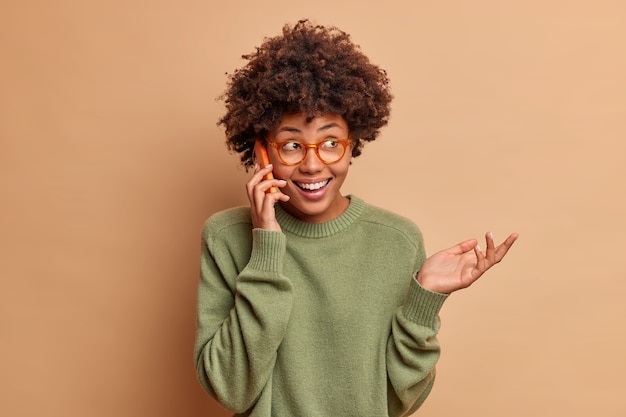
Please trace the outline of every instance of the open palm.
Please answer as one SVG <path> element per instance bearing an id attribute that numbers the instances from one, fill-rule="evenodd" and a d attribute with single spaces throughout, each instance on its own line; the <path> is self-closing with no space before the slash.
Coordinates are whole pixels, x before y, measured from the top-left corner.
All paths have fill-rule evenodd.
<path id="1" fill-rule="evenodd" d="M 486 251 L 482 252 L 476 239 L 467 240 L 447 249 L 437 252 L 425 260 L 418 274 L 417 279 L 424 288 L 433 291 L 446 294 L 468 287 L 484 274 L 492 266 L 501 261 L 517 238 L 518 234 L 510 234 L 503 243 L 496 247 L 491 233 L 486 233 Z"/>

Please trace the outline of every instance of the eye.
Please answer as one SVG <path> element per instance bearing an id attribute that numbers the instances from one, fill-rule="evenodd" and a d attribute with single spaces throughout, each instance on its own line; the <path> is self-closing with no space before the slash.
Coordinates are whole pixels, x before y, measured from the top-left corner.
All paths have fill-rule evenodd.
<path id="1" fill-rule="evenodd" d="M 333 149 L 339 146 L 340 146 L 340 142 L 339 142 L 335 139 L 327 139 L 327 140 L 321 143 L 320 146 L 323 149 Z"/>
<path id="2" fill-rule="evenodd" d="M 287 152 L 293 152 L 298 151 L 302 149 L 302 145 L 298 142 L 290 141 L 292 142 L 287 142 L 282 145 L 281 150 Z"/>

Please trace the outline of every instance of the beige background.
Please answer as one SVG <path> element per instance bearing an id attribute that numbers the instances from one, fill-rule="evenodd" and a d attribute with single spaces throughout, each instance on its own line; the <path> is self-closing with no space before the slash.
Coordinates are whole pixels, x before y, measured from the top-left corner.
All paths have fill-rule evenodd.
<path id="1" fill-rule="evenodd" d="M 214 124 L 224 108 L 215 98 L 225 89 L 226 73 L 243 64 L 240 55 L 251 52 L 264 36 L 277 34 L 284 23 L 306 17 L 347 30 L 372 60 L 388 70 L 395 96 L 391 124 L 354 164 L 344 191 L 411 218 L 423 229 L 429 254 L 492 229 L 499 241 L 513 230 L 522 235 L 506 261 L 473 287 L 452 296 L 443 309 L 442 352 L 437 385 L 418 416 L 623 416 L 626 409 L 624 374 L 626 370 L 624 231 L 626 53 L 626 7 L 622 1 L 384 1 L 250 2 L 236 1 L 18 1 L 0 0 L 0 416 L 227 416 L 196 383 L 192 359 L 200 228 L 206 216 L 244 201 L 245 172 L 225 149 L 222 131 Z"/>

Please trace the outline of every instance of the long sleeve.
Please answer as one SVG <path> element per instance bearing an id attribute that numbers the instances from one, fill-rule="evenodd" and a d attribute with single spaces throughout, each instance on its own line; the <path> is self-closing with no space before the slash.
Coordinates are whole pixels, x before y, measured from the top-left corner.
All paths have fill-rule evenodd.
<path id="1" fill-rule="evenodd" d="M 246 248 L 246 244 L 235 247 L 227 245 L 220 239 L 220 234 L 234 232 L 221 230 L 211 231 L 205 227 L 201 258 L 201 274 L 198 292 L 198 322 L 195 351 L 196 370 L 200 381 L 206 390 L 224 406 L 236 412 L 243 412 L 253 405 L 272 375 L 279 345 L 283 340 L 293 305 L 293 289 L 290 281 L 281 274 L 284 260 L 286 240 L 284 234 L 257 229 L 252 230 L 252 244 Z M 239 273 L 237 264 L 245 265 Z"/>
<path id="2" fill-rule="evenodd" d="M 413 278 L 410 284 L 406 301 L 396 312 L 392 322 L 392 332 L 388 342 L 387 353 L 387 366 L 390 388 L 388 397 L 389 405 L 389 415 L 398 415 L 407 416 L 417 410 L 427 397 L 433 385 L 435 376 L 435 366 L 441 353 L 436 336 L 440 325 L 438 313 L 447 296 L 429 291 L 421 287 Z"/>

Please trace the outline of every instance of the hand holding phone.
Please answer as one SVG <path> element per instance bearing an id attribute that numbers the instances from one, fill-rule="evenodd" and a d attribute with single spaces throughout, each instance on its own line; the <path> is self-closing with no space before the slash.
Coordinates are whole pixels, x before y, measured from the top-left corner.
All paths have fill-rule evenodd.
<path id="1" fill-rule="evenodd" d="M 263 144 L 261 140 L 257 139 L 255 142 L 254 151 L 255 158 L 261 169 L 265 168 L 270 164 L 268 155 L 266 147 Z M 269 180 L 274 179 L 272 172 L 270 172 L 263 176 L 263 180 Z M 276 187 L 271 187 L 269 192 L 277 192 Z"/>

